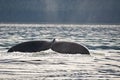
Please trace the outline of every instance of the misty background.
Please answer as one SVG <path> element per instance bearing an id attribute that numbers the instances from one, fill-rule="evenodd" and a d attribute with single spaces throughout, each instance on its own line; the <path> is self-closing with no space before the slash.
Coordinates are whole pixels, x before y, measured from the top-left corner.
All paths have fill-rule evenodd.
<path id="1" fill-rule="evenodd" d="M 58 24 L 56 23 L 69 24 L 120 24 L 120 0 L 0 0 L 0 23 L 53 23 Z"/>

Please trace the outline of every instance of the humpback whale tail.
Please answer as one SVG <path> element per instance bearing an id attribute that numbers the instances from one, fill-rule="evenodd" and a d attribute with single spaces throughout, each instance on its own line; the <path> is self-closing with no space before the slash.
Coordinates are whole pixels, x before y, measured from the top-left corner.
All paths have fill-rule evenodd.
<path id="1" fill-rule="evenodd" d="M 38 52 L 50 49 L 51 48 L 51 44 L 53 44 L 55 40 L 51 41 L 53 42 L 43 41 L 30 41 L 21 43 L 14 46 L 10 48 L 7 52 L 13 52 L 17 51 L 22 52 Z"/>
<path id="2" fill-rule="evenodd" d="M 55 43 L 52 43 L 51 48 L 52 50 L 60 53 L 64 53 L 75 54 L 79 54 L 77 53 L 84 54 L 90 54 L 90 53 L 87 48 L 82 45 L 81 45 L 77 43 L 69 42 L 62 42 L 64 41 L 59 42 L 55 42 L 55 38 L 53 41 Z"/>
<path id="3" fill-rule="evenodd" d="M 46 50 L 51 49 L 54 51 L 61 53 L 66 53 L 75 54 L 79 53 L 84 54 L 90 54 L 87 48 L 82 45 L 75 43 L 71 42 L 67 42 L 61 41 L 62 42 L 57 41 L 57 43 L 55 39 L 54 38 L 51 42 L 45 41 L 30 41 L 21 43 L 14 46 L 9 49 L 8 52 L 12 52 L 16 51 L 23 52 L 37 52 Z"/>

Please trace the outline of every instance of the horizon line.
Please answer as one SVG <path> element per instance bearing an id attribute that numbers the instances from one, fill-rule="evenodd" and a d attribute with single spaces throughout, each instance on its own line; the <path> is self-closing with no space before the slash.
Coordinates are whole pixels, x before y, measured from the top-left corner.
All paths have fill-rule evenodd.
<path id="1" fill-rule="evenodd" d="M 45 26 L 50 27 L 63 27 L 61 26 L 68 27 L 74 27 L 72 26 L 77 27 L 83 27 L 81 26 L 85 27 L 90 26 L 88 27 L 93 26 L 94 26 L 98 27 L 103 26 L 103 25 L 107 27 L 108 26 L 112 25 L 112 27 L 116 26 L 116 24 L 56 24 L 58 23 L 54 24 L 45 24 L 31 23 L 0 23 L 0 27 L 4 26 L 9 27 L 15 27 L 13 26 L 24 27 L 22 26 L 27 27 L 47 27 Z M 118 26 L 120 27 L 120 23 Z"/>

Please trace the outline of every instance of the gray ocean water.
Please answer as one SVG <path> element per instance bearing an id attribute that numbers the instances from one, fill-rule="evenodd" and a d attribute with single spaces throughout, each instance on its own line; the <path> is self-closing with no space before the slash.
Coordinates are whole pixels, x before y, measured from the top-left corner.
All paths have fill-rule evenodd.
<path id="1" fill-rule="evenodd" d="M 49 24 L 0 24 L 0 80 L 74 80 L 72 79 L 81 80 L 120 80 L 120 25 L 66 25 L 62 24 L 57 25 Z M 51 50 L 33 53 L 25 53 L 19 52 L 7 53 L 8 49 L 16 44 L 27 41 L 36 40 L 41 40 L 52 41 L 53 38 L 55 38 L 59 41 L 66 41 L 75 42 L 86 46 L 89 50 L 91 54 L 92 55 L 71 54 L 63 54 L 55 52 Z"/>

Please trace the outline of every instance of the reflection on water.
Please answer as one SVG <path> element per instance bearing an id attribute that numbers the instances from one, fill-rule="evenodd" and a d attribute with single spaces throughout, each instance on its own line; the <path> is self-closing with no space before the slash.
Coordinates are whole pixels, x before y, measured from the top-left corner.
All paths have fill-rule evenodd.
<path id="1" fill-rule="evenodd" d="M 15 25 L 11 24 L 13 25 L 0 25 L 0 79 L 16 80 L 22 80 L 26 79 L 31 80 L 35 80 L 60 79 L 85 79 L 94 80 L 92 79 L 99 80 L 119 80 L 120 78 L 120 34 L 120 26 L 118 25 L 66 25 L 36 25 L 20 25 Z M 91 55 L 71 54 L 63 54 L 57 53 L 51 50 L 44 51 L 35 53 L 22 53 L 20 52 L 6 53 L 9 48 L 14 45 L 25 41 L 36 40 L 47 40 L 51 41 L 54 37 L 55 38 L 59 41 L 71 41 L 79 43 L 84 45 L 88 47 L 90 51 Z"/>

